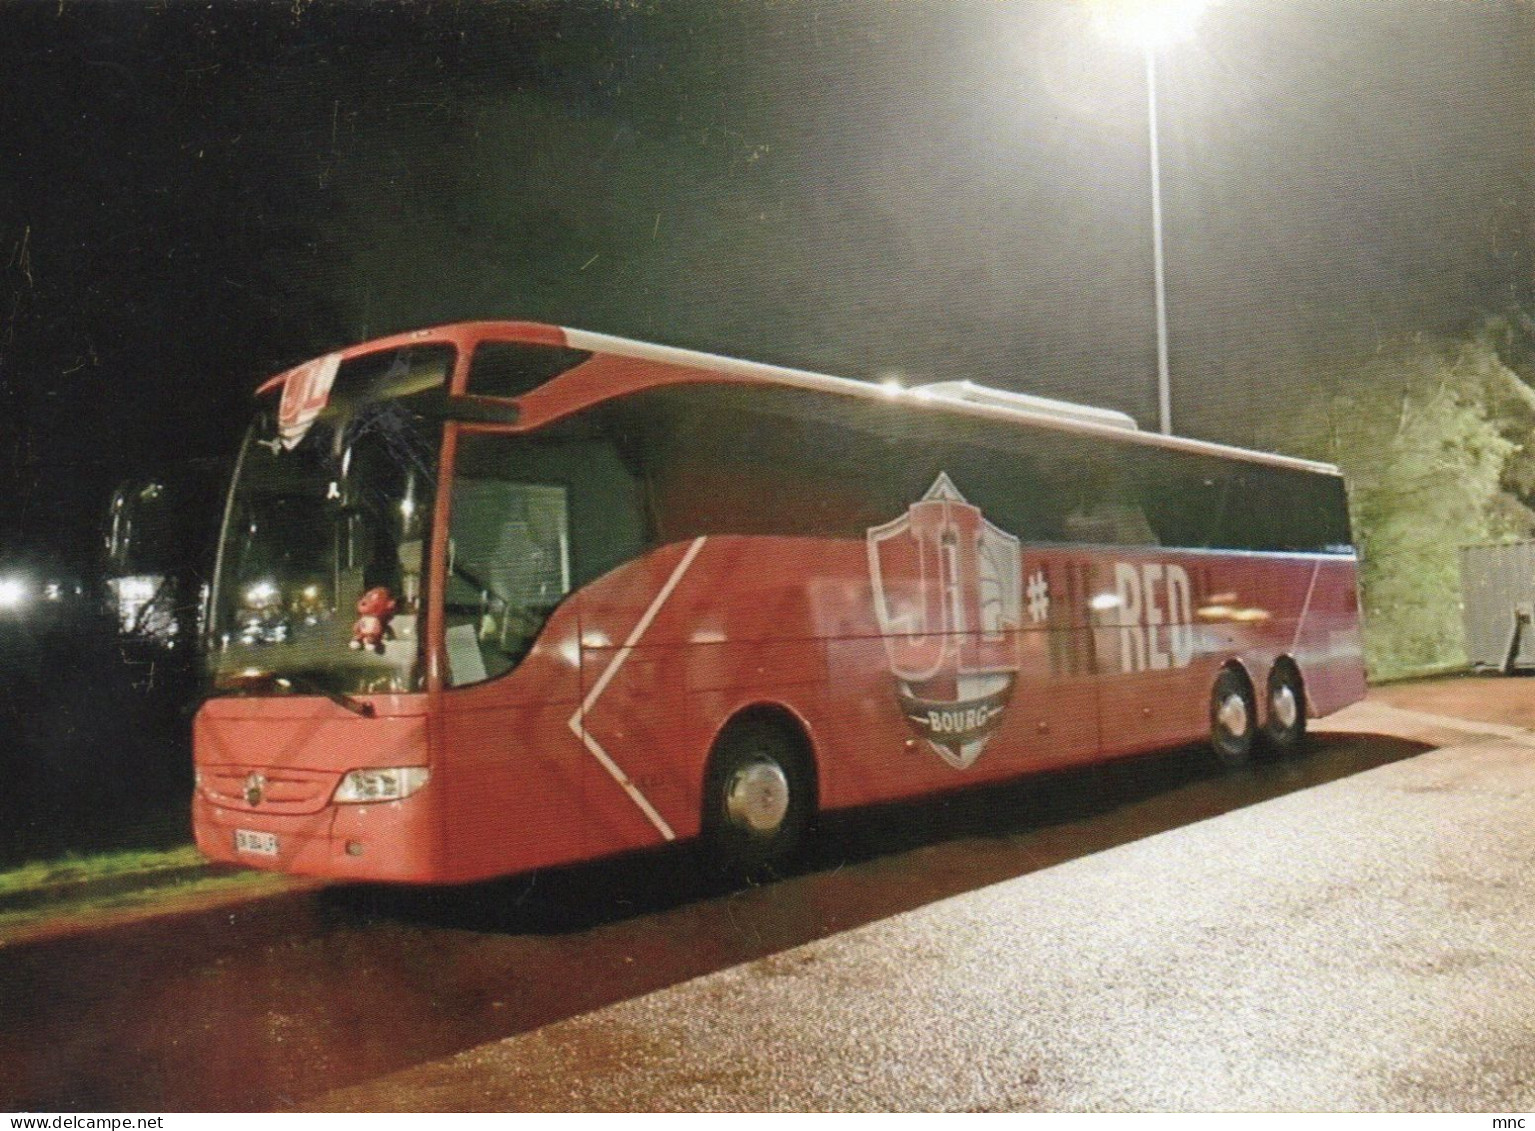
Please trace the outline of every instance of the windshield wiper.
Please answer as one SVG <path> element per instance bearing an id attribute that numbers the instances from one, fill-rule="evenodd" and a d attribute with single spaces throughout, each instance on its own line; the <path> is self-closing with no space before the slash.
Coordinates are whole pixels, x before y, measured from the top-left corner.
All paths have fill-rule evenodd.
<path id="1" fill-rule="evenodd" d="M 223 673 L 215 677 L 214 686 L 216 690 L 231 690 L 260 694 L 264 689 L 281 688 L 287 691 L 306 691 L 319 694 L 344 709 L 365 718 L 372 718 L 377 713 L 371 703 L 326 686 L 312 677 L 299 674 L 280 676 L 271 671 L 249 670 Z"/>
<path id="2" fill-rule="evenodd" d="M 275 677 L 273 681 L 277 686 L 308 691 L 319 694 L 346 710 L 365 718 L 375 717 L 375 709 L 371 703 L 326 686 L 319 681 L 307 676 L 295 674 Z"/>

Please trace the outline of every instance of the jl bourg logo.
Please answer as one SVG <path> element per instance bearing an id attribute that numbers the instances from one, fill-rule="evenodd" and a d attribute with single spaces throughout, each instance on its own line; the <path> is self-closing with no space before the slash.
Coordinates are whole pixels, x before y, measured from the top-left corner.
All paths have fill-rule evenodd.
<path id="1" fill-rule="evenodd" d="M 1020 540 L 992 524 L 962 496 L 947 474 L 941 473 L 926 494 L 899 518 L 866 531 L 875 610 L 897 686 L 897 696 L 908 723 L 948 765 L 961 770 L 973 764 L 1000 723 L 1020 667 L 1015 632 L 1020 626 L 1022 605 Z M 1049 602 L 1042 575 L 1030 579 L 1030 615 Z"/>

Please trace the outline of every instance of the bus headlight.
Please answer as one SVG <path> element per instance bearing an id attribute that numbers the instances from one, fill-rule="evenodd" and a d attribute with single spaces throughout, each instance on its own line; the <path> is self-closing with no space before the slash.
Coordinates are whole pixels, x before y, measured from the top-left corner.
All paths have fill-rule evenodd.
<path id="1" fill-rule="evenodd" d="M 429 779 L 429 770 L 424 766 L 358 769 L 350 771 L 343 777 L 333 796 L 334 803 L 370 803 L 400 800 L 409 796 L 421 788 Z"/>

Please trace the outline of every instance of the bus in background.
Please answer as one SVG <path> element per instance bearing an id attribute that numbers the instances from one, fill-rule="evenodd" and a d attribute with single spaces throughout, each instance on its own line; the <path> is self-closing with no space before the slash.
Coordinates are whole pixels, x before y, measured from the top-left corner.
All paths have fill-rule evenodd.
<path id="1" fill-rule="evenodd" d="M 195 654 L 207 599 L 222 500 L 229 481 L 229 466 L 220 460 L 190 459 L 165 464 L 152 474 L 132 477 L 116 484 L 109 501 L 104 530 L 102 580 L 108 611 L 124 644 L 147 655 L 186 656 L 187 674 L 196 679 Z"/>
<path id="2" fill-rule="evenodd" d="M 903 390 L 531 323 L 467 323 L 384 338 L 307 363 L 266 383 L 228 495 L 207 631 L 215 693 L 195 718 L 194 831 L 209 858 L 350 881 L 464 882 L 702 837 L 733 865 L 752 868 L 792 852 L 820 812 L 911 798 L 1209 738 L 1222 762 L 1241 765 L 1260 745 L 1283 753 L 1301 744 L 1308 722 L 1365 693 L 1356 582 L 1343 485 L 1335 467 L 1136 431 L 1125 416 L 952 382 Z"/>

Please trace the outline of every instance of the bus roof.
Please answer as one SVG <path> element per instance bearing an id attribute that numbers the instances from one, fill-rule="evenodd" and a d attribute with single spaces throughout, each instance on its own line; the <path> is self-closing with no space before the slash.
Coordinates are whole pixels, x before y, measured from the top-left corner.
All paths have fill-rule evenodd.
<path id="1" fill-rule="evenodd" d="M 829 375 L 540 323 L 507 321 L 458 323 L 404 333 L 358 344 L 338 352 L 341 360 L 381 350 L 434 343 L 452 343 L 465 353 L 485 339 L 567 347 L 600 355 L 648 362 L 657 367 L 618 388 L 607 382 L 592 390 L 579 407 L 649 387 L 680 383 L 697 383 L 720 377 L 735 383 L 766 383 L 874 400 L 896 401 L 910 405 L 913 410 L 979 417 L 1093 436 L 1124 443 L 1133 443 L 1324 474 L 1340 475 L 1336 465 L 1183 437 L 1138 431 L 1124 414 L 1023 395 L 976 397 L 945 394 L 944 385 L 905 387 Z M 288 370 L 261 384 L 258 394 L 279 388 L 295 370 Z"/>

